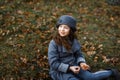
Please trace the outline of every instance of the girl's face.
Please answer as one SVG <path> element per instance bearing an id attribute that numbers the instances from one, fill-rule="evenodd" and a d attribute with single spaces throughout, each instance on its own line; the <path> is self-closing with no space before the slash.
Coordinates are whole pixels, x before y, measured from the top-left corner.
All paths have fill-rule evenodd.
<path id="1" fill-rule="evenodd" d="M 66 25 L 63 25 L 63 24 L 58 27 L 58 32 L 60 36 L 64 37 L 69 35 L 70 31 L 70 27 Z"/>

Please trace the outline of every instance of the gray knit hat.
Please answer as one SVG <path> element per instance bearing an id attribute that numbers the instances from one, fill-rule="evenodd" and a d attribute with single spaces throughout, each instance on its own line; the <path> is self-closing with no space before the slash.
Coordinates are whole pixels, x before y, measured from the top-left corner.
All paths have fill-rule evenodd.
<path id="1" fill-rule="evenodd" d="M 74 33 L 76 30 L 76 19 L 73 17 L 68 15 L 64 15 L 62 16 L 58 19 L 56 27 L 57 27 L 58 29 L 59 25 L 64 24 L 69 26 L 72 30 Z"/>

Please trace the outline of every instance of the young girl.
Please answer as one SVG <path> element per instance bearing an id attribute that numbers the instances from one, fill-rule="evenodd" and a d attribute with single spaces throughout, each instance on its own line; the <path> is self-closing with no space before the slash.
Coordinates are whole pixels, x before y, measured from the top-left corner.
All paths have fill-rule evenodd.
<path id="1" fill-rule="evenodd" d="M 90 67 L 86 63 L 85 59 L 82 53 L 81 52 L 81 47 L 77 39 L 75 34 L 74 34 L 76 30 L 76 19 L 73 17 L 68 15 L 64 15 L 59 18 L 59 19 L 56 26 L 57 28 L 57 33 L 53 39 L 53 40 L 50 41 L 48 52 L 48 57 L 50 68 L 50 74 L 53 80 L 102 80 L 107 78 L 111 76 L 114 76 L 115 78 L 115 80 L 120 80 L 120 78 L 118 74 L 118 71 L 114 69 L 104 70 L 105 71 L 100 71 L 93 73 L 89 72 Z"/>

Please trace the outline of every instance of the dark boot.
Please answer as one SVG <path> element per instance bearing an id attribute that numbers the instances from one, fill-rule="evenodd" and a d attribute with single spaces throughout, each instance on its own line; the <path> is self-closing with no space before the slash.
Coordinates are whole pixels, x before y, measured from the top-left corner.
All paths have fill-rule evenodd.
<path id="1" fill-rule="evenodd" d="M 108 78 L 104 79 L 101 80 L 111 80 Z"/>
<path id="2" fill-rule="evenodd" d="M 113 75 L 112 75 L 115 79 L 116 80 L 120 80 L 120 75 L 119 71 L 115 69 L 111 69 L 111 70 L 113 73 Z"/>

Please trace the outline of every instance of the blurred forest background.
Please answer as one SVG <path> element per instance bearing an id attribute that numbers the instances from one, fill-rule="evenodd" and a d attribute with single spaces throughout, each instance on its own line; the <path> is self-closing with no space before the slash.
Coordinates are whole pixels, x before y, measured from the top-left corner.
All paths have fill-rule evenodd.
<path id="1" fill-rule="evenodd" d="M 0 80 L 50 80 L 48 72 L 49 72 L 48 58 L 47 57 L 48 45 L 56 28 L 55 27 L 57 19 L 62 15 L 66 14 L 74 16 L 77 20 L 78 21 L 77 26 L 77 30 L 79 30 L 75 33 L 78 35 L 79 42 L 81 43 L 82 47 L 83 54 L 85 55 L 87 62 L 91 67 L 92 71 L 95 71 L 108 68 L 116 68 L 120 70 L 120 5 L 120 1 L 118 0 L 0 0 Z"/>

